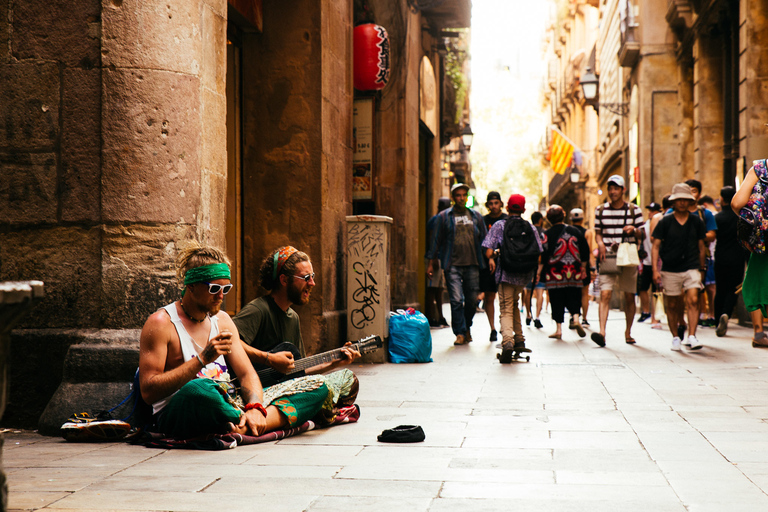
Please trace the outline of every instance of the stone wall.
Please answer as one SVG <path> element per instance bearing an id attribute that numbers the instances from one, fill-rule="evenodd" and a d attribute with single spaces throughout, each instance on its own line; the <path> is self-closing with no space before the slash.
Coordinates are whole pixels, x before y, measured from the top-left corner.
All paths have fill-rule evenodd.
<path id="1" fill-rule="evenodd" d="M 746 169 L 748 170 L 754 160 L 768 157 L 768 131 L 764 125 L 768 120 L 768 71 L 768 20 L 766 13 L 768 9 L 768 0 L 741 0 L 740 23 L 739 103 L 740 101 L 739 130 L 740 140 L 739 153 L 746 158 Z"/>
<path id="2" fill-rule="evenodd" d="M 352 83 L 348 63 L 351 59 L 351 2 L 300 0 L 292 3 L 265 2 L 263 8 L 264 29 L 262 33 L 243 35 L 243 225 L 244 243 L 243 266 L 245 297 L 247 302 L 266 292 L 258 287 L 258 269 L 263 258 L 277 247 L 290 244 L 308 253 L 312 260 L 317 282 L 310 304 L 299 309 L 303 336 L 308 352 L 338 346 L 344 333 L 344 249 L 345 217 L 348 213 L 351 196 L 351 147 Z"/>
<path id="3" fill-rule="evenodd" d="M 714 30 L 709 33 L 700 34 L 693 46 L 694 72 L 693 81 L 694 101 L 693 134 L 695 147 L 694 154 L 695 178 L 701 181 L 705 193 L 716 193 L 722 185 L 723 159 L 723 96 L 722 53 L 723 41 L 719 34 Z"/>

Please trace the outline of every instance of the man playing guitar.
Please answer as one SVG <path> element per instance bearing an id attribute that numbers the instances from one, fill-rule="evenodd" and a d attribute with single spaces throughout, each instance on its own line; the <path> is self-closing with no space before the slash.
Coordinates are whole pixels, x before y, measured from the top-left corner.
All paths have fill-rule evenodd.
<path id="1" fill-rule="evenodd" d="M 299 317 L 291 306 L 308 304 L 312 288 L 315 286 L 313 267 L 307 254 L 288 245 L 274 251 L 263 261 L 260 271 L 260 285 L 270 293 L 256 299 L 245 306 L 233 319 L 238 331 L 244 348 L 252 364 L 257 368 L 272 368 L 281 373 L 299 377 L 302 373 L 293 374 L 296 370 L 295 356 L 306 357 L 300 329 Z M 343 358 L 321 363 L 304 370 L 304 374 L 320 374 L 348 365 L 361 356 L 359 350 L 348 341 L 340 350 Z M 287 346 L 291 350 L 279 350 Z M 294 346 L 284 345 L 285 341 Z"/>

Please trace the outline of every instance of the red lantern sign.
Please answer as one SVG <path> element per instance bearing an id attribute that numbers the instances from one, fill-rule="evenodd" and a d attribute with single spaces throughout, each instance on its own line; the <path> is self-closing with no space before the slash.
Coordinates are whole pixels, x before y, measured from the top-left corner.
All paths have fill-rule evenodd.
<path id="1" fill-rule="evenodd" d="M 388 34 L 383 27 L 370 23 L 355 26 L 353 39 L 354 49 L 354 87 L 362 91 L 383 89 L 389 78 L 390 56 Z"/>

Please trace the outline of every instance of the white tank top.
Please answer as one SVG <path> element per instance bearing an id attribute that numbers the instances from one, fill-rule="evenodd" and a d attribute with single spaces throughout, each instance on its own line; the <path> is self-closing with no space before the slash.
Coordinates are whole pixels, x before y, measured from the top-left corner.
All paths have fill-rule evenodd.
<path id="1" fill-rule="evenodd" d="M 185 362 L 191 359 L 195 359 L 197 355 L 204 347 L 195 346 L 196 344 L 186 330 L 179 316 L 175 303 L 162 307 L 168 313 L 176 329 L 181 344 L 182 356 Z M 224 356 L 220 355 L 216 360 L 208 364 L 198 372 L 197 378 L 210 378 L 216 380 L 229 380 L 228 370 Z M 159 401 L 152 404 L 153 408 L 153 413 L 156 414 L 164 408 L 175 394 L 175 393 Z M 218 321 L 217 316 L 210 316 L 211 326 L 208 341 L 219 334 Z"/>

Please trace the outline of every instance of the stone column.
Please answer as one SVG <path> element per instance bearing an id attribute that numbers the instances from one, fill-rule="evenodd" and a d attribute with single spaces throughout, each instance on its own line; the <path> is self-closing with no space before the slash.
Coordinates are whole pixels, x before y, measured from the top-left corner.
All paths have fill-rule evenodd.
<path id="1" fill-rule="evenodd" d="M 694 94 L 694 110 L 693 125 L 695 178 L 702 182 L 703 189 L 708 193 L 719 190 L 722 185 L 723 151 L 723 128 L 722 37 L 713 29 L 710 33 L 699 33 L 693 48 L 694 70 L 693 84 Z"/>
<path id="2" fill-rule="evenodd" d="M 752 161 L 768 157 L 768 130 L 765 126 L 768 118 L 768 71 L 764 64 L 768 59 L 768 20 L 765 15 L 768 10 L 768 0 L 741 0 L 740 21 L 740 57 L 739 70 L 740 74 L 739 93 L 740 113 L 739 117 L 740 155 L 746 158 L 746 171 L 750 168 Z"/>

